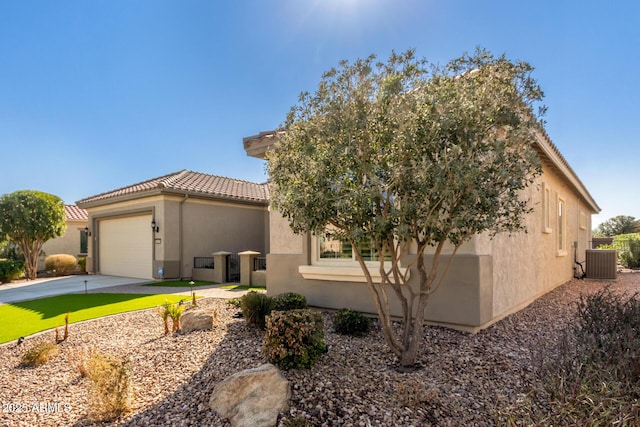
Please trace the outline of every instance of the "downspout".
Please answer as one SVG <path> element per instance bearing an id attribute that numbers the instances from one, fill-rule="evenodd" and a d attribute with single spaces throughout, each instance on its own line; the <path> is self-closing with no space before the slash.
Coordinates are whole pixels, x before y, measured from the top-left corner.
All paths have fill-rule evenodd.
<path id="1" fill-rule="evenodd" d="M 180 280 L 184 279 L 183 278 L 183 221 L 183 206 L 186 201 L 189 197 L 189 195 L 185 194 L 183 199 L 180 203 L 179 208 L 179 261 L 180 265 L 179 268 L 179 272 Z"/>

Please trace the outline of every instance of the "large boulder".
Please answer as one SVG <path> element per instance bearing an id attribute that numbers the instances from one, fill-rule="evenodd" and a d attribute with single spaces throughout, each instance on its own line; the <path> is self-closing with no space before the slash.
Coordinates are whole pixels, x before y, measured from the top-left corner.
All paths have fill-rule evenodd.
<path id="1" fill-rule="evenodd" d="M 215 386 L 209 404 L 212 409 L 222 416 L 228 418 L 233 427 L 270 427 L 275 425 L 280 412 L 287 412 L 289 408 L 289 401 L 291 394 L 290 384 L 273 364 L 264 364 L 254 368 L 245 370 L 229 376 Z"/>
<path id="2" fill-rule="evenodd" d="M 198 308 L 194 308 L 188 310 L 183 313 L 180 319 L 180 330 L 182 333 L 186 333 L 197 330 L 211 330 L 213 327 L 214 317 L 214 313 Z"/>

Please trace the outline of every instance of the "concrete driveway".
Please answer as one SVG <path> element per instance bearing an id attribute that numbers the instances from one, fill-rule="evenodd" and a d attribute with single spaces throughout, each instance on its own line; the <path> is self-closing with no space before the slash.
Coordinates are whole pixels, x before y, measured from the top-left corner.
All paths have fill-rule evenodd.
<path id="1" fill-rule="evenodd" d="M 189 287 L 167 287 L 145 286 L 151 280 L 134 278 L 100 275 L 78 275 L 53 278 L 48 278 L 5 284 L 0 284 L 0 304 L 29 300 L 57 295 L 75 293 L 85 293 L 85 280 L 87 293 L 127 293 L 150 294 L 173 294 L 191 296 Z M 236 290 L 220 289 L 224 285 L 218 285 L 200 286 L 193 288 L 198 296 L 229 299 L 228 298 L 243 296 L 248 291 L 242 290 Z"/>
<path id="2" fill-rule="evenodd" d="M 0 303 L 14 302 L 34 299 L 57 295 L 73 293 L 85 292 L 85 280 L 87 283 L 87 291 L 91 292 L 97 289 L 126 285 L 148 283 L 149 279 L 142 279 L 122 277 L 98 275 L 76 275 L 60 277 L 37 279 L 30 281 L 24 281 L 0 285 Z"/>

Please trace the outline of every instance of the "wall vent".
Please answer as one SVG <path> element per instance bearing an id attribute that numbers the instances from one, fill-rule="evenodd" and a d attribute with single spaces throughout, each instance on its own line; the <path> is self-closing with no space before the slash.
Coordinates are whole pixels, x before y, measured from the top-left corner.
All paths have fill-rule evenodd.
<path id="1" fill-rule="evenodd" d="M 616 280 L 617 276 L 617 251 L 613 250 L 586 250 L 586 279 L 607 280 Z"/>

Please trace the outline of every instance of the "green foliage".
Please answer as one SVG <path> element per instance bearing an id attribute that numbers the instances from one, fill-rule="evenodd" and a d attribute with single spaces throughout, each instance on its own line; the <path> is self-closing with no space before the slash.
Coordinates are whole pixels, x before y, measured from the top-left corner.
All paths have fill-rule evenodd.
<path id="1" fill-rule="evenodd" d="M 47 193 L 30 190 L 24 190 L 0 196 L 0 235 L 5 236 L 19 247 L 25 257 L 28 279 L 36 279 L 38 259 L 43 244 L 48 240 L 62 235 L 66 229 L 66 219 L 63 201 L 58 197 Z"/>
<path id="2" fill-rule="evenodd" d="M 78 260 L 72 255 L 68 254 L 54 254 L 46 257 L 45 260 L 45 266 L 48 272 L 49 271 L 55 272 L 55 276 L 61 276 L 66 275 L 70 273 L 75 270 L 78 264 Z"/>
<path id="3" fill-rule="evenodd" d="M 541 127 L 533 108 L 542 99 L 542 91 L 531 76 L 532 66 L 523 62 L 512 62 L 479 49 L 472 56 L 465 55 L 442 66 L 431 65 L 415 56 L 413 51 L 392 55 L 385 64 L 373 56 L 350 63 L 346 61 L 325 73 L 315 93 L 302 93 L 286 119 L 284 131 L 279 136 L 278 149 L 267 152 L 272 189 L 272 206 L 288 220 L 293 231 L 345 242 L 351 245 L 374 295 L 387 342 L 403 364 L 415 364 L 417 346 L 421 338 L 426 301 L 437 286 L 439 255 L 448 242 L 456 248 L 477 233 L 517 232 L 525 228 L 524 217 L 532 208 L 519 196 L 541 172 L 539 158 L 533 147 L 532 133 Z M 421 278 L 419 297 L 410 302 L 402 288 L 407 282 L 407 272 L 399 265 L 411 242 L 415 246 L 415 266 Z M 359 248 L 366 246 L 379 255 L 380 262 L 389 259 L 380 288 L 374 286 Z M 386 301 L 388 291 L 401 300 L 405 330 L 397 336 L 393 334 Z M 426 249 L 435 246 L 435 254 L 429 271 L 421 260 Z M 413 321 L 410 313 L 419 313 Z"/>
<path id="4" fill-rule="evenodd" d="M 636 220 L 633 216 L 620 215 L 613 218 L 608 219 L 598 226 L 594 232 L 594 236 L 598 237 L 603 236 L 610 237 L 625 234 L 640 232 L 640 220 Z"/>
<path id="5" fill-rule="evenodd" d="M 273 300 L 265 294 L 254 291 L 251 291 L 240 298 L 240 306 L 243 316 L 248 324 L 264 329 L 266 324 L 266 316 L 271 312 L 273 305 Z"/>
<path id="6" fill-rule="evenodd" d="M 235 308 L 241 308 L 241 298 L 233 297 L 235 298 L 230 298 L 227 300 L 227 304 Z"/>
<path id="7" fill-rule="evenodd" d="M 287 292 L 279 294 L 273 297 L 273 305 L 272 310 L 277 311 L 284 311 L 298 309 L 304 309 L 308 307 L 306 297 L 300 294 L 292 292 Z"/>
<path id="8" fill-rule="evenodd" d="M 266 318 L 266 332 L 264 338 L 263 352 L 269 361 L 286 370 L 291 369 L 308 368 L 312 366 L 326 350 L 324 342 L 324 325 L 321 313 L 305 309 L 299 310 L 275 311 Z"/>
<path id="9" fill-rule="evenodd" d="M 21 357 L 21 365 L 27 367 L 34 367 L 42 365 L 48 362 L 53 357 L 59 353 L 59 349 L 55 342 L 48 341 L 39 341 L 30 347 Z"/>
<path id="10" fill-rule="evenodd" d="M 86 257 L 82 256 L 78 258 L 77 263 L 81 271 L 86 273 L 86 261 L 87 261 Z"/>
<path id="11" fill-rule="evenodd" d="M 500 413 L 507 425 L 615 425 L 628 426 L 635 425 L 640 416 L 640 301 L 637 295 L 629 298 L 624 298 L 606 289 L 591 295 L 582 297 L 577 306 L 575 327 L 567 332 L 555 346 L 542 343 L 537 354 L 538 366 L 535 380 L 528 395 L 514 406 Z"/>
<path id="12" fill-rule="evenodd" d="M 618 251 L 618 260 L 621 265 L 627 268 L 640 268 L 640 233 L 634 233 L 630 234 L 623 234 L 615 236 L 611 248 Z"/>
<path id="13" fill-rule="evenodd" d="M 172 319 L 172 332 L 178 332 L 180 329 L 180 318 L 183 312 L 185 307 L 180 300 L 180 303 L 172 303 L 167 300 L 166 299 L 160 311 L 160 314 L 163 319 L 165 328 L 165 334 L 169 333 L 168 332 L 168 318 Z"/>
<path id="14" fill-rule="evenodd" d="M 335 332 L 345 335 L 349 335 L 361 337 L 368 333 L 371 323 L 371 319 L 365 316 L 360 312 L 346 308 L 344 308 L 334 313 L 332 318 L 334 326 Z"/>
<path id="15" fill-rule="evenodd" d="M 96 421 L 111 421 L 130 411 L 133 397 L 132 375 L 127 361 L 119 358 L 94 352 L 84 365 L 84 369 L 87 377 L 90 381 L 90 417 Z"/>
<path id="16" fill-rule="evenodd" d="M 0 282 L 4 283 L 8 283 L 22 276 L 25 270 L 25 266 L 23 261 L 18 261 L 8 259 L 4 260 L 0 260 Z"/>

